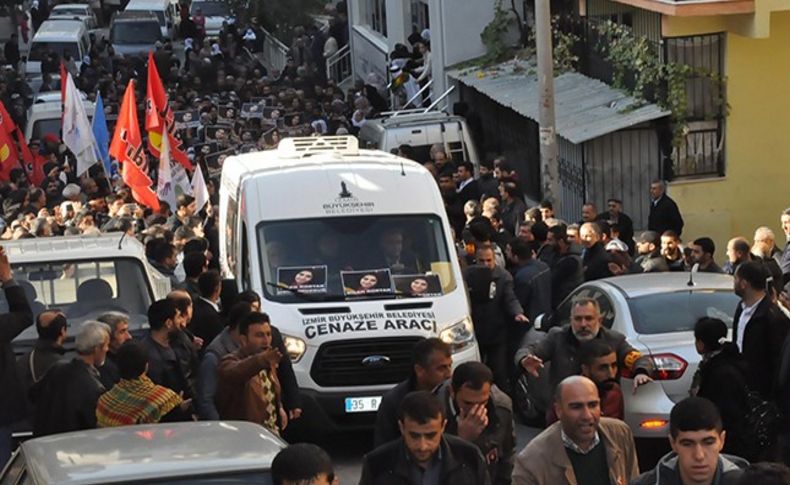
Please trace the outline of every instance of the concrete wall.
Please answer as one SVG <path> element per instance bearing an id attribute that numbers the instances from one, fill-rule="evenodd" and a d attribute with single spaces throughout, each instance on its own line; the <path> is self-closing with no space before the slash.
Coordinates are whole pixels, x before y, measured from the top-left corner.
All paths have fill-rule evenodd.
<path id="1" fill-rule="evenodd" d="M 685 218 L 684 240 L 688 241 L 701 236 L 710 236 L 717 242 L 717 260 L 723 260 L 726 241 L 734 235 L 741 235 L 751 239 L 755 228 L 763 224 L 771 227 L 777 235 L 779 244 L 784 245 L 784 237 L 779 222 L 779 214 L 785 207 L 790 206 L 790 193 L 787 189 L 787 182 L 790 175 L 790 137 L 787 130 L 790 125 L 790 97 L 787 90 L 790 85 L 790 58 L 787 54 L 787 47 L 790 43 L 790 12 L 774 12 L 771 18 L 770 37 L 762 39 L 750 38 L 731 33 L 727 35 L 726 58 L 727 94 L 731 109 L 726 128 L 726 177 L 692 181 L 679 181 L 671 184 L 669 193 L 678 203 Z"/>

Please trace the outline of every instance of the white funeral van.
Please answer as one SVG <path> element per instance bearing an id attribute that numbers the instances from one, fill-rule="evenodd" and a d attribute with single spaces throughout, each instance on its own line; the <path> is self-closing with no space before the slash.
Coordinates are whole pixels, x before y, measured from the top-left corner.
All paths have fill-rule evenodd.
<path id="1" fill-rule="evenodd" d="M 413 344 L 424 338 L 438 337 L 452 345 L 454 364 L 479 359 L 466 293 L 442 199 L 432 175 L 419 164 L 379 151 L 359 149 L 355 137 L 285 138 L 276 150 L 244 154 L 227 158 L 223 165 L 220 195 L 220 231 L 221 265 L 225 278 L 235 278 L 241 288 L 256 290 L 263 298 L 262 307 L 282 333 L 308 409 L 317 409 L 326 421 L 343 427 L 368 424 L 388 388 L 410 376 Z"/>

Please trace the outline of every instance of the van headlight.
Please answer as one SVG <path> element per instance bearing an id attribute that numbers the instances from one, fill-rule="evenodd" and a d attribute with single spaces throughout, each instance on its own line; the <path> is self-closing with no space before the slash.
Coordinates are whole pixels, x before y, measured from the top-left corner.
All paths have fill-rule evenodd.
<path id="1" fill-rule="evenodd" d="M 305 341 L 300 338 L 286 335 L 283 335 L 283 342 L 289 357 L 291 361 L 295 363 L 299 361 L 304 354 L 306 349 L 306 345 Z"/>
<path id="2" fill-rule="evenodd" d="M 440 332 L 439 338 L 447 344 L 451 345 L 453 353 L 457 353 L 466 348 L 474 342 L 474 328 L 470 317 L 466 316 L 464 319 Z"/>

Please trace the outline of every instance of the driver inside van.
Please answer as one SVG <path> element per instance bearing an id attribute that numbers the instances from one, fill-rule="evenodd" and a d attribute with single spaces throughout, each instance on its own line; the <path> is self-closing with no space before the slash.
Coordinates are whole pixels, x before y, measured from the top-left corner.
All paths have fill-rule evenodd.
<path id="1" fill-rule="evenodd" d="M 390 228 L 381 233 L 379 240 L 379 257 L 377 263 L 389 268 L 393 274 L 406 274 L 419 272 L 419 267 L 416 256 L 412 253 L 408 251 L 404 251 L 404 237 L 402 229 L 398 228 Z"/>

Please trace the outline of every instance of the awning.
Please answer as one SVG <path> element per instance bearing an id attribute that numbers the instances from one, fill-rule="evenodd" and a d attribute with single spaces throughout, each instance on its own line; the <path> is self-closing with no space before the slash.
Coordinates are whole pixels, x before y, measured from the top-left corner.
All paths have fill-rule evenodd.
<path id="1" fill-rule="evenodd" d="M 654 104 L 639 105 L 634 98 L 602 82 L 574 72 L 570 72 L 555 77 L 555 113 L 557 134 L 576 145 L 622 129 L 667 116 L 671 113 Z M 495 101 L 537 122 L 539 115 L 539 89 L 534 61 L 513 60 L 488 68 L 471 68 L 448 71 L 448 76 L 474 89 Z"/>

